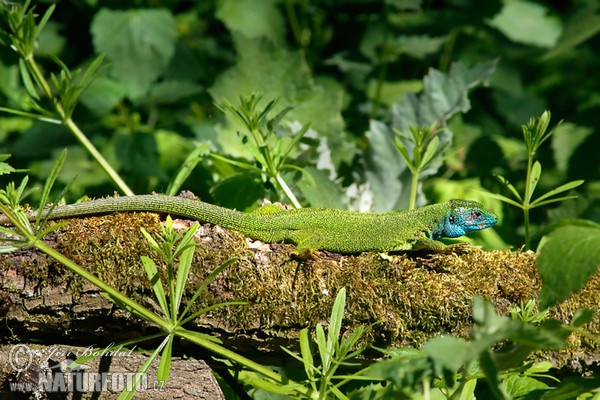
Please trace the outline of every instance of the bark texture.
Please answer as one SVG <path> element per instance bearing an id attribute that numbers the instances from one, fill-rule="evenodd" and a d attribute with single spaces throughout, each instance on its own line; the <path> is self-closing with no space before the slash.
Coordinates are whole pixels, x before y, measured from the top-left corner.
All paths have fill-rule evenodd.
<path id="1" fill-rule="evenodd" d="M 365 343 L 383 347 L 418 346 L 439 334 L 451 334 L 467 338 L 471 325 L 471 298 L 480 296 L 493 302 L 499 312 L 506 314 L 511 307 L 536 298 L 541 285 L 533 252 L 485 251 L 466 246 L 444 253 L 412 253 L 384 256 L 374 253 L 346 255 L 319 251 L 314 259 L 298 259 L 293 254 L 293 245 L 267 244 L 246 239 L 240 234 L 210 225 L 200 225 L 195 238 L 198 244 L 186 290 L 188 300 L 207 275 L 223 262 L 235 257 L 239 260 L 227 268 L 201 295 L 193 308 L 198 309 L 227 301 L 245 301 L 246 305 L 218 308 L 198 318 L 188 327 L 218 337 L 229 348 L 264 364 L 283 364 L 290 359 L 280 350 L 280 346 L 296 350 L 298 329 L 327 321 L 336 293 L 344 286 L 347 290 L 345 329 L 351 332 L 357 325 L 370 325 Z M 4 343 L 42 343 L 46 345 L 65 344 L 101 348 L 111 343 L 157 332 L 155 327 L 132 316 L 101 296 L 100 291 L 36 249 L 23 249 L 0 257 L 0 340 Z M 132 298 L 160 314 L 139 256 L 148 255 L 161 265 L 140 232 L 140 226 L 159 238 L 161 220 L 157 214 L 135 213 L 76 219 L 45 239 L 57 250 Z M 600 351 L 584 338 L 575 335 L 568 351 L 549 355 L 556 366 L 582 372 L 598 367 Z M 577 308 L 596 308 L 600 301 L 600 279 L 596 274 L 582 292 L 552 310 L 552 317 L 567 321 Z M 199 359 L 207 357 L 202 351 L 182 342 L 178 348 L 181 353 Z M 600 324 L 597 318 L 585 328 L 598 334 Z M 188 227 L 191 221 L 175 220 L 175 227 Z"/>

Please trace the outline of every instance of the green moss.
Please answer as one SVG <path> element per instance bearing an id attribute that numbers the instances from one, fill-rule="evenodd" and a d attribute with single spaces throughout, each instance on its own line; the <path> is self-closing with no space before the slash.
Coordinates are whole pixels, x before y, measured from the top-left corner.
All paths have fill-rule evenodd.
<path id="1" fill-rule="evenodd" d="M 533 252 L 485 251 L 467 246 L 460 246 L 444 253 L 415 253 L 397 254 L 384 257 L 374 252 L 351 256 L 319 251 L 317 259 L 304 260 L 293 257 L 294 245 L 269 244 L 245 239 L 241 234 L 206 224 L 200 226 L 195 238 L 199 244 L 186 288 L 190 296 L 206 276 L 220 264 L 236 256 L 240 260 L 226 269 L 199 299 L 196 308 L 226 301 L 246 301 L 248 305 L 218 309 L 196 321 L 200 327 L 217 327 L 233 334 L 271 333 L 282 338 L 295 338 L 299 329 L 327 321 L 336 293 L 343 287 L 348 288 L 344 330 L 351 331 L 359 325 L 371 325 L 364 343 L 382 346 L 419 346 L 436 335 L 449 333 L 465 338 L 472 326 L 471 303 L 473 296 L 479 296 L 492 301 L 498 311 L 505 316 L 511 307 L 537 297 L 541 285 L 535 264 L 536 258 Z M 139 231 L 142 226 L 157 238 L 160 233 L 160 218 L 152 213 L 131 213 L 89 218 L 74 219 L 55 235 L 57 249 L 113 286 L 146 304 L 144 298 L 153 296 L 139 258 L 143 255 L 151 256 L 161 265 Z M 76 300 L 79 291 L 84 289 L 84 283 L 64 268 L 37 253 L 21 265 L 25 279 L 36 281 L 38 288 L 68 282 Z M 578 308 L 597 308 L 600 303 L 600 278 L 597 274 L 580 293 L 552 310 L 552 317 L 568 322 Z M 594 345 L 581 337 L 572 336 L 570 352 L 588 352 Z M 600 331 L 600 325 L 597 318 L 585 328 L 596 334 Z M 189 221 L 176 221 L 174 227 L 188 227 Z"/>

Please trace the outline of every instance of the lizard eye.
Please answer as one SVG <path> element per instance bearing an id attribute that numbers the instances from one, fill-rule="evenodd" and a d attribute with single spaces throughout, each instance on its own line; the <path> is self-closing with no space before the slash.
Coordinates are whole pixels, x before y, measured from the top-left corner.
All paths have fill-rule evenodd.
<path id="1" fill-rule="evenodd" d="M 448 220 L 450 224 L 454 224 L 455 223 L 455 219 L 454 216 L 450 215 Z"/>
<path id="2" fill-rule="evenodd" d="M 474 211 L 473 210 L 472 215 L 475 219 L 481 219 L 482 215 L 483 214 L 479 211 Z"/>

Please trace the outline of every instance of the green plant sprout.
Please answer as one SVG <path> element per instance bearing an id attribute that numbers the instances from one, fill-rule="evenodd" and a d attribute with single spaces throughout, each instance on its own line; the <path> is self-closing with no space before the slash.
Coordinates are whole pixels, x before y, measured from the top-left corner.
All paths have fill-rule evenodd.
<path id="1" fill-rule="evenodd" d="M 307 382 L 315 393 L 319 393 L 317 399 L 329 399 L 334 397 L 340 399 L 348 399 L 339 388 L 353 379 L 358 379 L 358 375 L 354 376 L 336 376 L 335 374 L 339 367 L 354 365 L 347 362 L 362 353 L 362 348 L 352 351 L 364 333 L 365 327 L 360 325 L 348 338 L 340 337 L 346 297 L 346 289 L 342 288 L 338 293 L 335 300 L 326 334 L 322 324 L 316 324 L 315 342 L 320 356 L 320 364 L 315 363 L 312 353 L 312 343 L 309 330 L 305 328 L 300 331 L 300 345 L 301 357 L 282 347 L 284 351 L 302 363 L 307 376 Z"/>
<path id="2" fill-rule="evenodd" d="M 519 306 L 515 306 L 509 310 L 510 316 L 514 319 L 520 320 L 527 323 L 538 324 L 545 319 L 546 319 L 549 313 L 549 309 L 547 308 L 536 313 L 535 309 L 537 302 L 533 300 L 530 300 L 525 303 L 522 300 Z"/>
<path id="3" fill-rule="evenodd" d="M 502 201 L 522 209 L 524 214 L 525 236 L 525 248 L 529 250 L 531 241 L 529 211 L 534 208 L 552 203 L 575 198 L 578 196 L 564 196 L 556 198 L 554 196 L 580 186 L 585 180 L 577 180 L 566 183 L 553 189 L 533 200 L 533 194 L 541 176 L 542 168 L 538 160 L 534 162 L 534 157 L 541 144 L 549 138 L 562 121 L 561 121 L 553 128 L 547 132 L 550 121 L 551 115 L 550 111 L 546 111 L 538 118 L 531 118 L 527 124 L 522 126 L 527 153 L 528 157 L 524 195 L 519 194 L 515 187 L 505 178 L 499 175 L 497 176 L 500 181 L 512 194 L 516 201 L 510 198 L 499 194 L 491 193 L 487 193 L 488 196 Z"/>
<path id="4" fill-rule="evenodd" d="M 441 162 L 444 157 L 437 159 L 448 147 L 448 142 L 440 147 L 439 138 L 434 126 L 427 128 L 412 127 L 410 126 L 410 136 L 394 128 L 396 135 L 395 142 L 395 146 L 403 158 L 412 175 L 412 179 L 409 206 L 409 209 L 414 209 L 415 205 L 420 174 L 425 169 L 433 162 Z M 401 138 L 407 140 L 412 146 L 412 157 L 409 153 L 409 149 Z"/>
<path id="5" fill-rule="evenodd" d="M 37 45 L 39 35 L 49 20 L 55 8 L 55 4 L 50 6 L 36 25 L 35 6 L 29 7 L 32 1 L 28 0 L 21 4 L 16 2 L 0 7 L 0 16 L 8 28 L 8 32 L 0 29 L 0 39 L 11 47 L 19 56 L 19 68 L 23 84 L 28 94 L 27 105 L 34 112 L 24 111 L 0 106 L 0 111 L 56 124 L 64 124 L 104 170 L 123 193 L 127 195 L 133 195 L 134 193 L 100 153 L 72 119 L 72 115 L 81 95 L 91 82 L 96 74 L 103 60 L 103 56 L 99 56 L 85 69 L 72 73 L 62 61 L 55 56 L 51 56 L 52 60 L 59 66 L 61 72 L 57 75 L 51 72 L 49 82 L 44 76 L 36 61 L 34 51 Z"/>
<path id="6" fill-rule="evenodd" d="M 267 116 L 275 107 L 277 100 L 270 100 L 262 110 L 258 108 L 262 96 L 254 93 L 246 97 L 240 96 L 238 107 L 225 100 L 221 104 L 217 104 L 218 108 L 242 124 L 249 133 L 252 140 L 249 146 L 251 152 L 259 166 L 229 159 L 216 154 L 211 154 L 214 158 L 247 170 L 251 170 L 265 175 L 274 182 L 275 186 L 283 191 L 294 207 L 301 208 L 300 203 L 288 185 L 281 176 L 282 169 L 296 169 L 306 174 L 302 168 L 285 163 L 290 155 L 309 128 L 310 124 L 305 125 L 291 136 L 280 137 L 276 135 L 275 131 L 278 125 L 292 107 L 286 107 L 273 118 L 268 120 Z M 247 136 L 243 135 L 244 144 L 248 142 Z"/>

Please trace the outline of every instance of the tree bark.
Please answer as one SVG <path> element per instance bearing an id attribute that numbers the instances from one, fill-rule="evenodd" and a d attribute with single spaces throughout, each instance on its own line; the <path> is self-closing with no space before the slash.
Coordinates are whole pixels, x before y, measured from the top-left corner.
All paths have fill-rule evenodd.
<path id="1" fill-rule="evenodd" d="M 418 346 L 438 335 L 447 333 L 466 338 L 472 325 L 471 300 L 476 295 L 492 301 L 499 313 L 506 314 L 510 308 L 537 297 L 541 285 L 533 252 L 485 251 L 464 245 L 446 253 L 403 253 L 385 256 L 375 253 L 347 255 L 319 251 L 313 259 L 299 259 L 294 256 L 292 245 L 263 243 L 244 238 L 241 234 L 206 224 L 200 226 L 194 238 L 198 244 L 186 289 L 185 305 L 206 276 L 222 263 L 234 257 L 239 258 L 213 281 L 197 300 L 195 310 L 227 301 L 245 301 L 246 305 L 218 308 L 197 318 L 188 328 L 207 333 L 222 340 L 225 346 L 264 364 L 282 365 L 291 360 L 279 346 L 297 350 L 298 329 L 327 322 L 337 292 L 344 286 L 347 290 L 344 330 L 351 331 L 361 324 L 371 326 L 362 343 L 382 347 Z M 67 343 L 76 346 L 103 348 L 107 344 L 157 332 L 157 328 L 119 308 L 103 297 L 98 289 L 36 249 L 23 249 L 1 256 L 0 262 L 0 336 L 2 343 L 22 343 L 41 342 L 48 345 Z M 139 231 L 142 226 L 156 238 L 160 237 L 161 221 L 158 215 L 149 213 L 131 213 L 76 219 L 45 238 L 54 248 L 108 283 L 160 315 L 160 311 L 140 261 L 140 256 L 149 256 L 162 265 Z M 600 359 L 599 350 L 584 338 L 577 336 L 568 351 L 550 355 L 556 367 L 567 367 L 583 372 Z M 596 274 L 581 292 L 552 310 L 552 316 L 567 322 L 577 308 L 596 308 L 600 303 L 599 278 Z M 210 361 L 202 350 L 183 342 L 178 347 L 181 353 Z M 585 328 L 598 335 L 600 325 L 597 317 Z M 188 227 L 192 221 L 175 220 L 174 225 L 179 228 Z"/>

